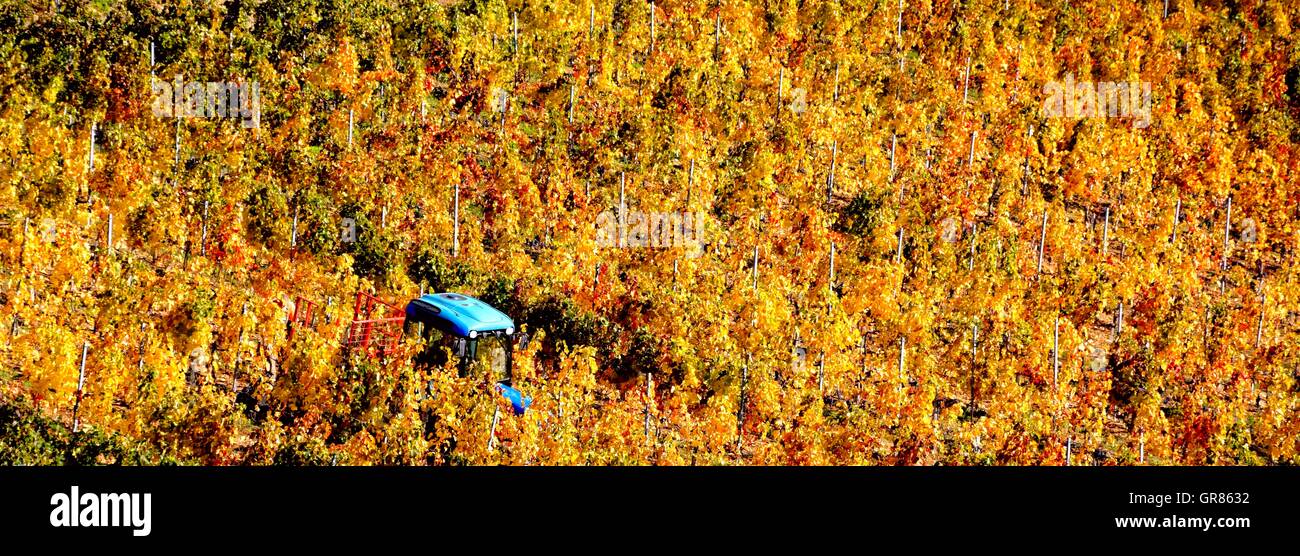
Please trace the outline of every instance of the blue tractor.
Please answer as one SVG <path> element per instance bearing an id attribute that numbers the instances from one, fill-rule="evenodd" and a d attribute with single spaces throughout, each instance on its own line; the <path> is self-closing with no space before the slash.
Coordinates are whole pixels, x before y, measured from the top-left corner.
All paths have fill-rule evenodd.
<path id="1" fill-rule="evenodd" d="M 532 402 L 512 386 L 513 354 L 516 341 L 526 345 L 527 337 L 517 333 L 514 321 L 499 310 L 473 297 L 458 293 L 438 293 L 423 295 L 410 301 L 405 308 L 405 325 L 408 333 L 418 333 L 424 342 L 425 348 L 416 361 L 435 366 L 443 366 L 448 355 L 456 358 L 459 375 L 464 377 L 479 369 L 490 373 L 497 381 L 496 389 L 510 402 L 516 414 L 522 414 Z"/>

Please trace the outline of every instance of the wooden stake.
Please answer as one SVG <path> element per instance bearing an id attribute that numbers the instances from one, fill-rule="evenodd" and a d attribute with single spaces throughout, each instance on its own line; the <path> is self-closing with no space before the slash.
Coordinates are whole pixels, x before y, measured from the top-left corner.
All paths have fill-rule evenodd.
<path id="1" fill-rule="evenodd" d="M 743 429 L 745 417 L 745 398 L 748 375 L 748 370 L 751 358 L 751 354 L 747 353 L 745 362 L 742 367 L 742 379 L 738 399 L 737 424 L 737 452 L 739 452 L 743 435 Z"/>
<path id="2" fill-rule="evenodd" d="M 354 124 L 354 113 L 353 109 L 349 109 L 348 116 L 347 148 L 350 150 L 352 146 L 353 142 Z"/>
<path id="3" fill-rule="evenodd" d="M 695 171 L 695 160 L 691 158 L 690 164 L 690 168 L 688 176 L 688 181 L 686 203 L 686 208 L 689 212 L 691 201 L 694 175 Z"/>
<path id="4" fill-rule="evenodd" d="M 835 265 L 836 245 L 833 241 L 830 246 L 829 265 L 829 284 L 833 292 L 835 279 Z"/>
<path id="5" fill-rule="evenodd" d="M 978 323 L 972 323 L 971 347 L 972 365 L 969 384 L 970 392 L 970 402 L 973 406 L 976 400 L 975 393 L 975 375 L 977 364 L 977 351 L 979 330 Z"/>
<path id="6" fill-rule="evenodd" d="M 824 367 L 824 359 L 825 353 L 821 352 L 819 355 L 818 367 L 819 371 L 818 376 L 819 393 L 824 395 L 825 374 Z"/>
<path id="7" fill-rule="evenodd" d="M 968 90 L 970 73 L 971 59 L 968 55 L 966 62 L 966 68 L 963 89 L 963 104 L 967 103 L 968 99 Z"/>
<path id="8" fill-rule="evenodd" d="M 973 162 L 975 151 L 977 132 L 973 130 L 971 133 L 970 146 L 968 162 L 968 168 L 973 167 Z"/>
<path id="9" fill-rule="evenodd" d="M 833 98 L 833 102 L 837 104 L 839 96 L 839 86 L 840 64 L 837 62 L 834 74 Z"/>
<path id="10" fill-rule="evenodd" d="M 900 381 L 905 381 L 905 374 L 906 370 L 905 363 L 906 336 L 900 336 L 899 341 L 899 350 L 898 369 Z"/>
<path id="11" fill-rule="evenodd" d="M 889 173 L 889 181 L 894 181 L 896 165 L 895 164 L 896 159 L 897 133 L 892 133 L 890 154 Z"/>
<path id="12" fill-rule="evenodd" d="M 576 86 L 571 84 L 570 90 L 568 112 L 568 123 L 572 124 L 574 120 L 574 112 L 575 96 Z"/>
<path id="13" fill-rule="evenodd" d="M 835 175 L 837 163 L 838 147 L 838 142 L 837 140 L 833 142 L 832 151 L 832 162 L 829 174 L 827 180 L 827 202 L 828 204 L 832 202 L 835 183 Z"/>
<path id="14" fill-rule="evenodd" d="M 1114 327 L 1115 331 L 1116 341 L 1122 335 L 1124 320 L 1124 307 L 1122 299 L 1118 304 L 1117 310 L 1116 323 Z"/>
<path id="15" fill-rule="evenodd" d="M 1059 371 L 1059 324 L 1060 318 L 1058 314 L 1055 320 L 1054 327 L 1054 332 L 1052 353 L 1053 373 L 1053 384 L 1054 388 L 1058 387 Z"/>
<path id="16" fill-rule="evenodd" d="M 903 8 L 903 0 L 899 0 L 898 12 L 897 21 L 897 37 L 901 43 L 902 24 Z"/>
<path id="17" fill-rule="evenodd" d="M 1261 300 L 1260 313 L 1257 326 L 1257 333 L 1255 341 L 1255 347 L 1257 350 L 1260 346 L 1262 341 L 1262 334 L 1266 305 L 1266 294 L 1261 292 Z"/>
<path id="18" fill-rule="evenodd" d="M 500 407 L 496 405 L 491 422 L 487 449 L 490 453 L 494 451 L 495 439 L 495 433 L 500 417 Z"/>
<path id="19" fill-rule="evenodd" d="M 975 260 L 976 236 L 977 234 L 976 229 L 976 225 L 973 224 L 971 228 L 970 255 L 968 265 L 968 270 L 972 272 Z"/>
<path id="20" fill-rule="evenodd" d="M 89 174 L 94 172 L 95 168 L 95 138 L 97 127 L 97 122 L 92 121 L 89 136 L 89 146 L 87 166 L 87 173 Z"/>
<path id="21" fill-rule="evenodd" d="M 722 12 L 719 10 L 715 17 L 715 39 L 714 54 L 715 62 L 719 60 L 721 54 L 720 47 L 720 38 L 722 29 L 720 16 Z"/>
<path id="22" fill-rule="evenodd" d="M 1044 211 L 1040 237 L 1040 243 L 1037 264 L 1037 273 L 1041 275 L 1042 271 L 1045 249 L 1046 229 L 1048 221 L 1048 213 L 1045 207 Z"/>
<path id="23" fill-rule="evenodd" d="M 453 257 L 458 257 L 459 249 L 459 231 L 460 227 L 459 216 L 459 182 L 454 184 L 453 211 L 453 244 L 452 253 Z"/>
<path id="24" fill-rule="evenodd" d="M 645 374 L 646 379 L 644 417 L 644 434 L 646 439 L 649 439 L 650 426 L 651 406 L 653 395 L 653 375 L 649 373 Z"/>
<path id="25" fill-rule="evenodd" d="M 626 213 L 625 190 L 625 173 L 620 172 L 619 210 L 618 215 L 618 247 L 626 247 Z"/>
<path id="26" fill-rule="evenodd" d="M 656 13 L 655 2 L 652 0 L 650 3 L 650 30 L 651 40 L 649 49 L 652 54 L 655 50 L 656 34 Z"/>
<path id="27" fill-rule="evenodd" d="M 753 289 L 756 293 L 758 289 L 758 270 L 759 250 L 757 244 L 753 251 L 752 275 L 753 285 Z"/>
<path id="28" fill-rule="evenodd" d="M 902 261 L 904 238 L 904 231 L 902 227 L 899 228 L 898 235 L 897 250 L 895 263 L 900 265 Z"/>
<path id="29" fill-rule="evenodd" d="M 1232 204 L 1232 197 L 1229 195 L 1227 202 L 1223 241 L 1223 252 L 1221 264 L 1221 269 L 1226 270 L 1228 265 L 1229 247 L 1230 232 L 1231 226 Z"/>
<path id="30" fill-rule="evenodd" d="M 83 348 L 80 360 L 79 371 L 79 376 L 74 405 L 73 418 L 73 433 L 79 432 L 79 409 L 84 393 L 84 389 L 86 376 L 85 372 L 89 342 L 83 342 Z"/>
<path id="31" fill-rule="evenodd" d="M 1109 222 L 1110 220 L 1110 208 L 1108 205 L 1105 210 L 1103 233 L 1102 250 L 1102 255 L 1108 255 L 1108 250 Z"/>

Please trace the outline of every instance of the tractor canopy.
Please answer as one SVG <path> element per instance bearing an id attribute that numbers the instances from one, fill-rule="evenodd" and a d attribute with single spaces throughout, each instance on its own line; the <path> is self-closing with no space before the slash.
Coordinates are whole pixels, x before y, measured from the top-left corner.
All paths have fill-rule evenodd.
<path id="1" fill-rule="evenodd" d="M 488 335 L 512 335 L 515 331 L 515 325 L 511 318 L 486 303 L 467 295 L 456 293 L 438 293 L 424 295 L 409 302 L 405 310 L 407 320 L 426 324 L 435 327 L 443 332 L 466 338 Z"/>

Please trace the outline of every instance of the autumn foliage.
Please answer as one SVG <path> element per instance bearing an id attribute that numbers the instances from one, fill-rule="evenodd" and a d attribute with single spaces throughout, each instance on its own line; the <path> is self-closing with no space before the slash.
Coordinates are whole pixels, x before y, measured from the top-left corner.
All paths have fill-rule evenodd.
<path id="1" fill-rule="evenodd" d="M 1300 464 L 1300 262 L 1300 47 L 1289 24 L 1300 17 L 1297 3 L 1189 1 L 1122 3 L 931 2 L 897 1 L 349 2 L 293 0 L 284 2 L 8 2 L 0 14 L 0 402 L 66 429 L 112 437 L 113 454 L 76 461 L 229 464 L 809 465 L 890 464 Z M 527 415 L 513 416 L 486 376 L 415 364 L 416 339 L 379 358 L 342 346 L 358 291 L 402 304 L 423 290 L 469 292 L 510 314 L 534 339 L 517 353 L 514 385 L 535 399 Z M 226 118 L 156 118 L 150 111 L 151 78 L 260 83 L 261 116 L 257 129 Z M 1151 83 L 1151 124 L 1139 129 L 1129 119 L 1045 117 L 1042 88 L 1068 73 L 1081 79 Z M 613 249 L 596 244 L 596 218 L 621 204 L 631 211 L 704 214 L 703 246 Z M 51 457 L 11 433 L 0 444 L 6 460 L 47 462 Z M 355 242 L 340 234 L 345 217 L 355 223 Z"/>

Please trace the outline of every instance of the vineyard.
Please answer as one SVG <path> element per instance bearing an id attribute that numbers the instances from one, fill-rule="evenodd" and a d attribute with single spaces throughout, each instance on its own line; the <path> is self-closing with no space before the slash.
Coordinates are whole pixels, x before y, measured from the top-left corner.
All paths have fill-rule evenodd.
<path id="1" fill-rule="evenodd" d="M 0 10 L 0 463 L 269 465 L 1300 465 L 1300 40 L 1292 39 L 1300 4 L 1285 1 L 1149 0 L 1138 3 L 909 0 L 827 1 L 223 0 L 2 2 Z M 533 399 L 527 413 L 515 414 L 487 376 L 422 362 L 420 338 L 402 335 L 389 350 L 358 347 L 352 327 L 361 295 L 399 306 L 426 292 L 466 292 L 503 311 L 532 338 L 514 351 L 513 385 Z M 1074 83 L 1149 83 L 1147 97 L 1108 112 Z M 628 214 L 683 215 L 699 241 L 677 242 Z M 1063 112 L 1044 107 L 1064 81 Z"/>

